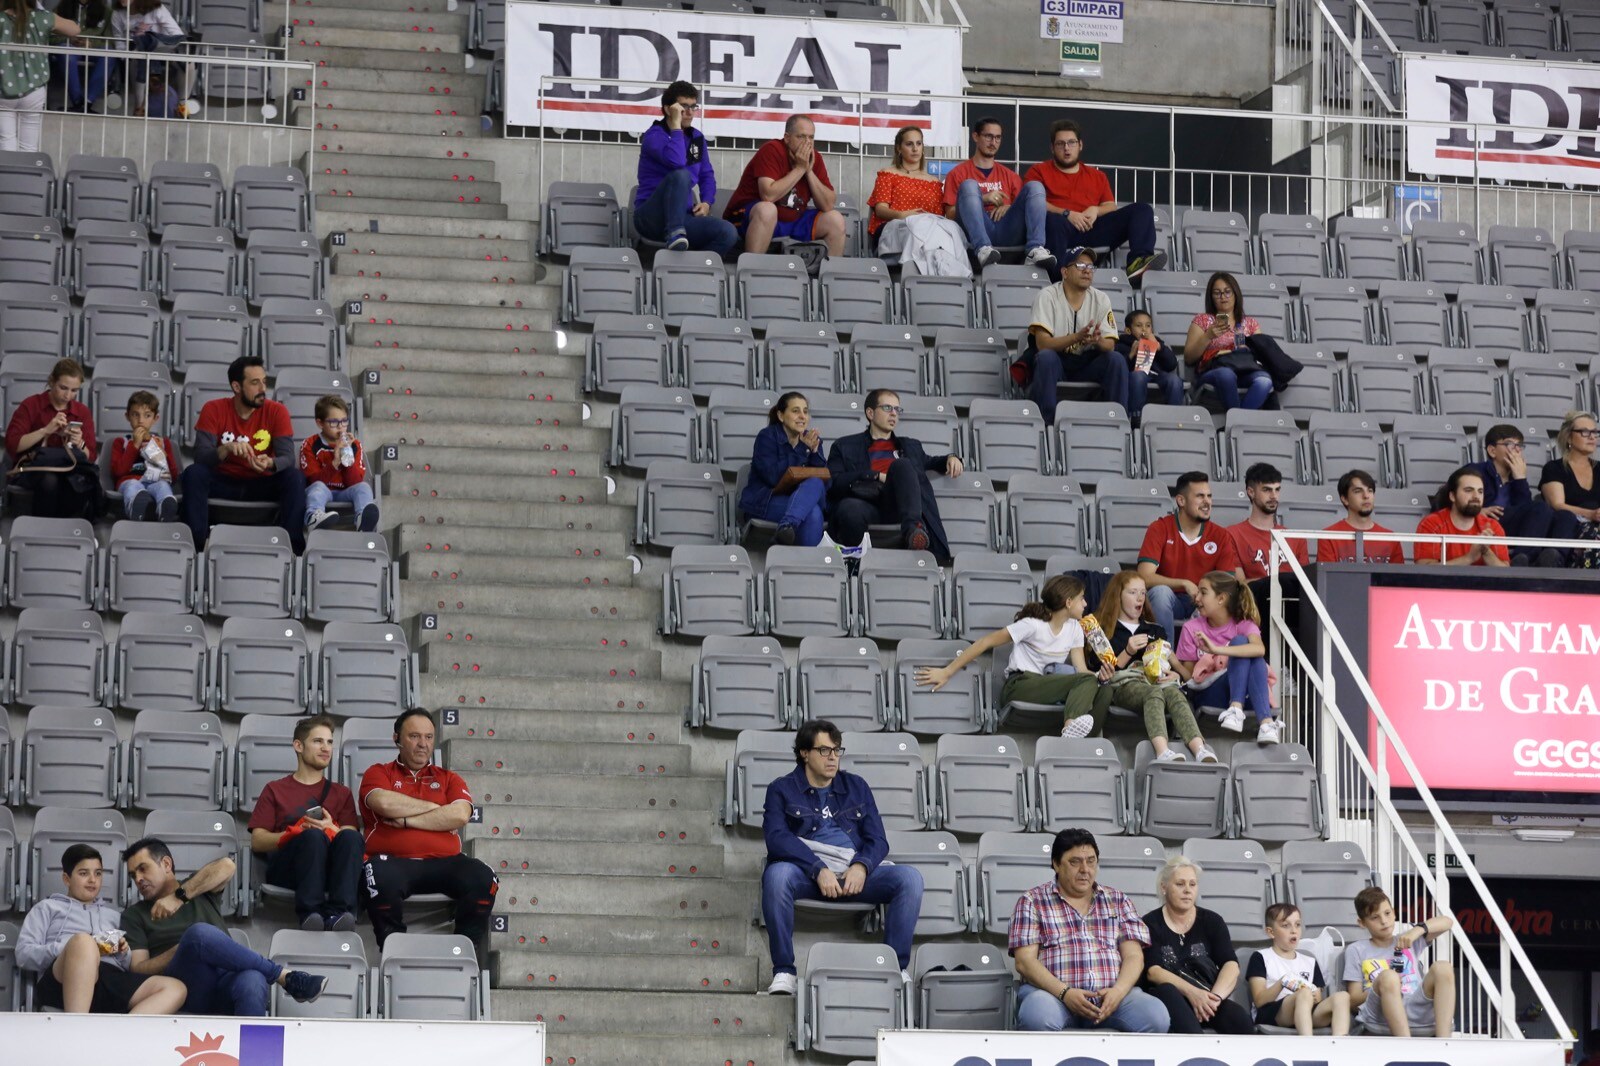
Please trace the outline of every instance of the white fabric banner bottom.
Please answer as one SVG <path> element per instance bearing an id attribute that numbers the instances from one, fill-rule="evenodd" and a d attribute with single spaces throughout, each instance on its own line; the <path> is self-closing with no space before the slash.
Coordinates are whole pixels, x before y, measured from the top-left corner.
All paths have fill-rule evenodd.
<path id="1" fill-rule="evenodd" d="M 133 1016 L 0 1013 L 0 1062 L 17 1066 L 79 1066 L 88 1061 L 117 1066 L 327 1066 L 333 1064 L 381 1063 L 385 1066 L 434 1066 L 451 1062 L 492 1063 L 496 1066 L 544 1066 L 544 1024 L 502 1022 L 428 1023 L 391 1020 L 232 1018 L 195 1016 Z"/>
<path id="2" fill-rule="evenodd" d="M 1553 1040 L 1450 1039 L 1359 1037 L 1214 1036 L 1107 1034 L 1088 1032 L 1037 1033 L 883 1030 L 879 1032 L 877 1066 L 1286 1066 L 1563 1066 L 1565 1046 Z"/>

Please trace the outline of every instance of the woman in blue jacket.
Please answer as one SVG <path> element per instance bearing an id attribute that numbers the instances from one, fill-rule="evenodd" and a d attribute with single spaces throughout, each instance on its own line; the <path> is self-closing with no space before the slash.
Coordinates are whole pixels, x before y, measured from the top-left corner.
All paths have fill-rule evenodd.
<path id="1" fill-rule="evenodd" d="M 775 542 L 785 545 L 816 546 L 820 541 L 824 530 L 826 481 L 818 476 L 801 480 L 790 495 L 777 495 L 774 491 L 790 467 L 826 468 L 827 464 L 821 449 L 821 436 L 809 426 L 809 406 L 805 395 L 794 390 L 781 395 L 769 414 L 769 424 L 755 438 L 749 479 L 740 500 L 740 509 L 751 518 L 779 522 Z"/>

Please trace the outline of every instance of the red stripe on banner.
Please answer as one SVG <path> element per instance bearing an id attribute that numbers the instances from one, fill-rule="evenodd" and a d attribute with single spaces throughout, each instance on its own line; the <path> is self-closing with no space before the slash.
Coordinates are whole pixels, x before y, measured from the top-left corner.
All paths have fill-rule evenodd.
<path id="1" fill-rule="evenodd" d="M 729 119 L 749 121 L 783 122 L 796 113 L 809 114 L 818 124 L 828 126 L 853 126 L 857 124 L 854 117 L 831 116 L 823 113 L 711 107 L 701 110 L 702 119 Z M 661 110 L 658 104 L 632 104 L 607 101 L 558 99 L 545 99 L 542 104 L 546 110 L 658 116 Z M 931 120 L 896 116 L 862 116 L 859 125 L 881 128 L 911 126 L 926 130 L 931 129 Z"/>
<path id="2" fill-rule="evenodd" d="M 1481 151 L 1475 152 L 1470 149 L 1435 149 L 1435 154 L 1442 158 L 1469 160 L 1476 158 L 1485 162 L 1535 164 L 1570 166 L 1595 169 L 1600 167 L 1600 160 L 1551 155 L 1538 153 Z"/>

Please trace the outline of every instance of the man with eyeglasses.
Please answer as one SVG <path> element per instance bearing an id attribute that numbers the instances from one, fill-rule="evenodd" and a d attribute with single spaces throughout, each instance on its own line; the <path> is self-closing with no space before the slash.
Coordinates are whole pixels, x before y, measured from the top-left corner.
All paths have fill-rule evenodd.
<path id="1" fill-rule="evenodd" d="M 1042 184 L 1046 191 L 1048 219 L 1046 225 L 1047 245 L 1060 256 L 1069 247 L 1082 245 L 1112 249 L 1127 243 L 1126 275 L 1135 288 L 1145 271 L 1163 268 L 1167 254 L 1156 249 L 1157 238 L 1153 210 L 1149 204 L 1133 202 L 1118 207 L 1108 181 L 1100 170 L 1082 162 L 1083 136 L 1077 123 L 1063 118 L 1050 125 L 1051 159 L 1033 165 L 1023 180 Z"/>
<path id="2" fill-rule="evenodd" d="M 898 395 L 888 388 L 869 391 L 864 402 L 867 430 L 834 441 L 828 459 L 829 530 L 836 543 L 849 548 L 860 544 L 872 524 L 899 524 L 906 549 L 931 552 L 942 561 L 951 555 L 928 472 L 939 471 L 952 478 L 960 476 L 964 469 L 961 459 L 952 453 L 929 457 L 918 440 L 895 433 L 903 409 Z"/>
<path id="3" fill-rule="evenodd" d="M 305 502 L 305 526 L 307 534 L 336 520 L 337 515 L 326 508 L 335 501 L 351 505 L 358 531 L 370 532 L 378 528 L 379 512 L 367 474 L 363 444 L 352 432 L 348 402 L 336 393 L 319 398 L 314 408 L 314 416 L 319 432 L 307 438 L 300 451 L 299 466 L 306 479 Z"/>
<path id="4" fill-rule="evenodd" d="M 1093 382 L 1100 387 L 1095 399 L 1121 403 L 1128 392 L 1130 361 L 1115 351 L 1118 329 L 1110 297 L 1092 286 L 1095 273 L 1095 252 L 1086 246 L 1066 250 L 1061 282 L 1040 289 L 1032 309 L 1028 340 L 1033 362 L 1030 393 L 1047 425 L 1054 424 L 1058 382 Z"/>
<path id="5" fill-rule="evenodd" d="M 662 116 L 641 135 L 634 209 L 634 225 L 641 237 L 666 243 L 669 250 L 705 250 L 724 257 L 738 244 L 738 234 L 732 223 L 710 216 L 717 192 L 716 179 L 704 134 L 692 126 L 699 109 L 697 89 L 681 79 L 667 86 L 662 97 Z"/>
<path id="6" fill-rule="evenodd" d="M 1055 265 L 1056 259 L 1045 245 L 1045 220 L 1047 216 L 1044 185 L 1037 183 L 1023 183 L 1017 173 L 996 160 L 1003 138 L 1000 120 L 987 116 L 974 121 L 970 130 L 974 148 L 972 156 L 947 173 L 944 186 L 945 215 L 960 223 L 981 269 L 999 260 L 1001 254 L 995 246 L 1027 245 L 1026 264 L 1047 269 Z"/>
<path id="7" fill-rule="evenodd" d="M 811 720 L 801 725 L 793 742 L 797 768 L 767 785 L 762 829 L 768 852 L 762 883 L 762 906 L 774 971 L 768 994 L 794 995 L 797 984 L 793 943 L 794 905 L 797 900 L 819 900 L 886 905 L 885 940 L 895 952 L 905 980 L 923 893 L 923 879 L 917 868 L 887 863 L 888 842 L 870 786 L 859 776 L 839 769 L 843 752 L 841 731 L 828 720 Z"/>
<path id="8" fill-rule="evenodd" d="M 1486 431 L 1484 441 L 1486 459 L 1471 466 L 1483 480 L 1484 497 L 1482 515 L 1499 523 L 1509 538 L 1548 538 L 1558 535 L 1551 530 L 1556 521 L 1556 512 L 1542 497 L 1532 492 L 1528 482 L 1524 435 L 1515 425 L 1497 423 Z M 1531 549 L 1524 547 L 1513 550 L 1512 561 L 1518 565 L 1561 566 L 1563 553 L 1555 549 L 1543 549 L 1537 553 L 1537 562 Z"/>

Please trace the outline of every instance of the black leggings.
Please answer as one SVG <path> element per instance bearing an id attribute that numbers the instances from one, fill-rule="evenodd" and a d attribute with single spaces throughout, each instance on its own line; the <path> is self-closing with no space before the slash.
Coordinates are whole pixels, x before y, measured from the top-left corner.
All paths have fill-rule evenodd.
<path id="1" fill-rule="evenodd" d="M 482 949 L 487 947 L 489 918 L 498 886 L 497 877 L 485 863 L 460 854 L 451 857 L 419 858 L 374 857 L 365 862 L 364 873 L 368 897 L 367 908 L 380 947 L 389 934 L 406 930 L 403 914 L 404 900 L 414 894 L 443 893 L 455 901 L 454 932 L 466 936 Z"/>
<path id="2" fill-rule="evenodd" d="M 1170 984 L 1148 985 L 1147 990 L 1158 998 L 1168 1009 L 1171 1019 L 1169 1033 L 1200 1034 L 1203 1027 L 1224 1035 L 1247 1035 L 1255 1032 L 1255 1022 L 1247 1009 L 1231 999 L 1224 999 L 1211 1019 L 1203 1024 L 1198 1020 L 1189 1002 L 1178 988 Z"/>

